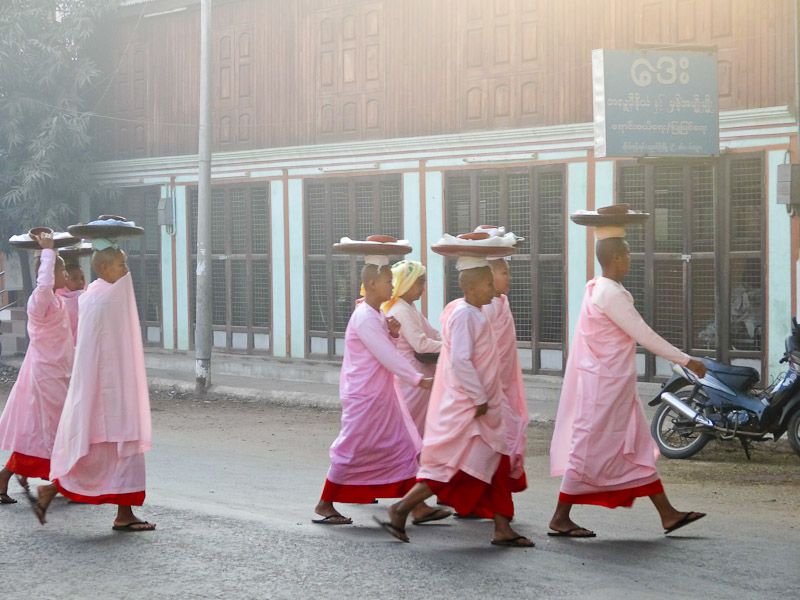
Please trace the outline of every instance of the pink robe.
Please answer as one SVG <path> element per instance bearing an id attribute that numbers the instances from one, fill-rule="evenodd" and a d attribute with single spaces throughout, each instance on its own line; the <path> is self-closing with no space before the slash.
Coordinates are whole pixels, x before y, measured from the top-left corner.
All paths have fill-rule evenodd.
<path id="1" fill-rule="evenodd" d="M 400 336 L 397 341 L 397 349 L 416 369 L 427 377 L 433 377 L 436 369 L 436 365 L 423 363 L 417 360 L 414 353 L 439 353 L 441 346 L 441 337 L 439 333 L 415 306 L 399 298 L 389 311 L 388 315 L 396 318 L 401 325 Z M 400 378 L 395 378 L 395 388 L 398 395 L 407 406 L 420 435 L 424 434 L 424 428 L 430 394 L 430 390 L 426 390 L 415 385 L 411 385 Z"/>
<path id="2" fill-rule="evenodd" d="M 517 348 L 517 338 L 514 318 L 506 295 L 500 295 L 492 300 L 491 304 L 484 306 L 482 310 L 491 324 L 498 350 L 503 392 L 508 404 L 508 444 L 511 461 L 511 478 L 520 478 L 524 471 L 524 461 L 526 446 L 526 434 L 529 418 L 527 402 Z"/>
<path id="3" fill-rule="evenodd" d="M 51 480 L 58 480 L 58 486 L 78 497 L 111 497 L 137 493 L 143 495 L 145 488 L 144 452 L 151 448 L 151 428 L 149 398 L 140 328 L 131 276 L 129 273 L 113 284 L 97 278 L 80 298 L 80 316 L 74 370 L 55 441 L 51 463 Z"/>
<path id="4" fill-rule="evenodd" d="M 635 358 L 637 342 L 648 350 L 668 360 L 685 365 L 690 358 L 656 334 L 636 311 L 631 294 L 619 283 L 607 278 L 600 277 L 589 281 L 568 359 L 550 451 L 551 475 L 562 477 L 561 493 L 575 496 L 611 492 L 644 486 L 659 480 L 656 464 L 658 452 L 649 430 L 636 388 L 637 375 Z"/>
<path id="5" fill-rule="evenodd" d="M 394 386 L 394 376 L 401 378 L 411 384 L 417 384 L 424 378 L 396 349 L 394 340 L 389 335 L 384 315 L 365 302 L 360 302 L 350 318 L 345 335 L 345 351 L 340 376 L 340 395 L 342 403 L 341 431 L 329 450 L 331 463 L 327 478 L 331 482 L 341 485 L 381 485 L 406 480 L 415 476 L 421 440 L 405 404 L 398 399 Z"/>
<path id="6" fill-rule="evenodd" d="M 73 339 L 73 344 L 77 344 L 77 337 L 78 315 L 79 306 L 78 305 L 80 295 L 84 293 L 85 290 L 77 290 L 73 291 L 66 288 L 61 288 L 56 290 L 56 294 L 61 298 L 66 308 L 71 324 Z"/>
<path id="7" fill-rule="evenodd" d="M 30 342 L 16 382 L 10 393 L 0 421 L 0 445 L 2 449 L 29 456 L 49 460 L 66 396 L 73 364 L 74 350 L 68 314 L 63 302 L 53 291 L 56 254 L 53 250 L 45 249 L 41 255 L 36 287 L 28 301 L 27 308 L 27 328 Z"/>
<path id="8" fill-rule="evenodd" d="M 502 456 L 509 453 L 508 445 L 506 401 L 503 397 L 498 358 L 494 336 L 488 320 L 481 310 L 460 299 L 447 304 L 441 316 L 443 345 L 438 363 L 427 416 L 418 478 L 448 483 L 459 470 L 487 484 L 491 483 Z M 488 403 L 488 412 L 482 416 L 475 418 L 476 406 Z"/>

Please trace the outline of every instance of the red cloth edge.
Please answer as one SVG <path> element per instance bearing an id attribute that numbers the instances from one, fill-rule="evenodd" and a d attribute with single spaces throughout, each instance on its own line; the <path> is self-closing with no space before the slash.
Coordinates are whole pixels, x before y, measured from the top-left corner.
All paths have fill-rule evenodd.
<path id="1" fill-rule="evenodd" d="M 54 480 L 52 484 L 55 484 L 59 492 L 65 497 L 76 502 L 80 503 L 97 505 L 102 504 L 114 504 L 122 506 L 142 506 L 144 502 L 146 493 L 143 491 L 120 494 L 108 494 L 96 496 L 86 496 L 72 492 L 66 489 L 60 484 L 58 480 Z"/>
<path id="2" fill-rule="evenodd" d="M 414 477 L 404 480 L 385 484 L 361 485 L 338 484 L 326 479 L 321 496 L 321 501 L 361 504 L 369 504 L 379 498 L 401 498 L 412 488 L 415 482 Z"/>
<path id="3" fill-rule="evenodd" d="M 50 466 L 50 461 L 49 459 L 27 455 L 17 452 L 13 452 L 10 457 L 6 465 L 8 470 L 17 475 L 30 478 L 37 478 L 45 480 L 49 480 Z"/>
<path id="4" fill-rule="evenodd" d="M 650 496 L 664 492 L 664 488 L 660 479 L 653 482 L 635 487 L 617 490 L 576 495 L 572 495 L 561 492 L 559 495 L 559 502 L 567 504 L 583 504 L 601 506 L 609 508 L 625 507 L 628 508 L 632 506 L 636 498 L 641 497 Z"/>
<path id="5" fill-rule="evenodd" d="M 436 495 L 439 502 L 455 509 L 458 514 L 475 516 L 490 519 L 496 514 L 503 516 L 511 520 L 514 516 L 514 508 L 512 496 L 512 492 L 523 489 L 528 485 L 524 475 L 516 480 L 510 478 L 510 460 L 508 456 L 503 455 L 490 485 L 460 470 L 447 483 L 428 479 L 417 479 L 420 483 L 425 483 Z"/>

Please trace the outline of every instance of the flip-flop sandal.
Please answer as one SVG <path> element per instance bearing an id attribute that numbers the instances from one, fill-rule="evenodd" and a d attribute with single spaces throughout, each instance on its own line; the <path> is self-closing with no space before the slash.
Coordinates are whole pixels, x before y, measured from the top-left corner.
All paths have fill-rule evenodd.
<path id="1" fill-rule="evenodd" d="M 583 527 L 576 527 L 571 529 L 563 531 L 554 530 L 547 533 L 548 536 L 553 537 L 585 538 L 592 538 L 597 537 L 596 533 Z M 584 531 L 588 534 L 576 534 L 576 532 L 581 532 L 579 531 Z"/>
<path id="2" fill-rule="evenodd" d="M 385 531 L 397 539 L 401 541 L 406 543 L 410 543 L 410 539 L 406 533 L 405 529 L 401 529 L 396 527 L 389 522 L 380 520 L 378 517 L 373 516 L 373 520 Z"/>
<path id="3" fill-rule="evenodd" d="M 111 529 L 115 531 L 126 532 L 131 532 L 133 533 L 138 532 L 153 531 L 157 528 L 155 524 L 151 524 L 146 521 L 136 521 L 123 525 L 114 525 Z"/>
<path id="4" fill-rule="evenodd" d="M 352 524 L 352 519 L 337 513 L 328 516 L 320 519 L 312 519 L 312 523 L 316 524 L 327 525 L 348 525 Z"/>
<path id="5" fill-rule="evenodd" d="M 437 521 L 445 519 L 449 517 L 453 514 L 452 511 L 444 509 L 438 509 L 433 512 L 419 519 L 412 520 L 413 525 L 420 525 L 426 523 Z"/>
<path id="6" fill-rule="evenodd" d="M 530 540 L 524 536 L 520 536 L 522 535 L 506 540 L 492 540 L 491 543 L 492 545 L 504 547 L 523 548 L 531 548 L 535 547 L 535 543 Z"/>
<path id="7" fill-rule="evenodd" d="M 15 499 L 11 498 L 7 493 L 0 493 L 0 505 L 13 504 L 15 504 L 19 502 Z"/>
<path id="8" fill-rule="evenodd" d="M 22 476 L 18 475 L 17 474 L 16 479 L 17 481 L 22 488 L 27 491 L 30 491 L 30 486 L 27 478 L 23 478 Z"/>
<path id="9" fill-rule="evenodd" d="M 670 527 L 664 530 L 665 535 L 675 531 L 706 516 L 706 513 L 694 512 L 689 512 L 680 520 L 676 523 Z"/>

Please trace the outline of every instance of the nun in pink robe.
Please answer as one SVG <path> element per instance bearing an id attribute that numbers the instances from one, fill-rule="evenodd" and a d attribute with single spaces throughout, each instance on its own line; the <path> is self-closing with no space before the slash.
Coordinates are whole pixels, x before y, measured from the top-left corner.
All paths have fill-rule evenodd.
<path id="1" fill-rule="evenodd" d="M 388 316 L 394 317 L 401 325 L 396 345 L 398 352 L 408 360 L 416 370 L 426 377 L 433 377 L 436 369 L 436 363 L 424 363 L 417 359 L 416 354 L 439 354 L 441 346 L 441 335 L 417 308 L 413 302 L 407 302 L 403 297 L 413 286 L 419 278 L 425 276 L 426 268 L 417 261 L 403 260 L 392 266 L 393 280 L 393 289 L 392 298 L 381 307 Z M 429 400 L 431 392 L 416 385 L 412 385 L 400 378 L 395 378 L 395 386 L 398 396 L 406 405 L 420 435 L 423 435 Z"/>
<path id="2" fill-rule="evenodd" d="M 57 289 L 55 294 L 61 298 L 67 311 L 71 325 L 73 340 L 73 344 L 77 344 L 77 337 L 78 315 L 79 306 L 78 303 L 80 295 L 83 294 L 84 290 L 71 290 L 65 287 Z"/>
<path id="3" fill-rule="evenodd" d="M 509 519 L 513 518 L 514 510 L 510 487 L 509 428 L 513 424 L 504 395 L 496 342 L 491 325 L 483 311 L 459 298 L 446 306 L 441 317 L 443 343 L 438 363 L 427 416 L 418 480 L 428 485 L 442 503 L 454 507 L 459 514 L 491 518 L 497 513 Z M 475 416 L 476 406 L 488 404 L 487 412 L 479 418 Z"/>
<path id="4" fill-rule="evenodd" d="M 675 363 L 686 365 L 691 358 L 664 340 L 649 327 L 635 309 L 632 295 L 619 283 L 604 276 L 588 281 L 580 315 L 570 349 L 550 451 L 551 475 L 562 477 L 560 502 L 571 504 L 590 504 L 610 507 L 631 506 L 635 498 L 662 493 L 663 489 L 656 466 L 658 452 L 649 430 L 636 388 L 637 375 L 635 357 L 637 343 L 653 353 Z"/>
<path id="5" fill-rule="evenodd" d="M 524 460 L 526 448 L 526 434 L 529 418 L 527 402 L 517 347 L 517 337 L 515 323 L 508 299 L 505 294 L 500 294 L 482 309 L 490 324 L 494 335 L 499 361 L 503 394 L 509 406 L 508 416 L 507 439 L 511 465 L 512 491 L 517 492 L 527 488 L 527 482 L 524 470 Z"/>
<path id="6" fill-rule="evenodd" d="M 112 284 L 100 278 L 92 282 L 79 300 L 80 316 L 74 369 L 53 449 L 50 478 L 63 495 L 75 501 L 92 504 L 110 503 L 125 506 L 141 506 L 145 498 L 145 466 L 144 453 L 151 448 L 151 427 L 149 397 L 139 322 L 131 276 L 129 272 Z"/>
<path id="7" fill-rule="evenodd" d="M 69 316 L 63 301 L 52 289 L 55 283 L 54 270 L 58 254 L 52 249 L 42 249 L 36 287 L 27 303 L 27 328 L 30 342 L 16 382 L 10 393 L 0 421 L 0 448 L 13 452 L 6 469 L 20 476 L 48 479 L 53 445 L 66 396 L 73 364 L 74 350 Z"/>
<path id="8" fill-rule="evenodd" d="M 400 401 L 395 391 L 394 378 L 398 377 L 411 385 L 418 385 L 424 377 L 396 349 L 394 339 L 390 336 L 384 315 L 362 300 L 357 305 L 349 320 L 345 335 L 345 351 L 340 376 L 340 396 L 342 403 L 341 431 L 329 450 L 331 464 L 321 498 L 325 502 L 370 503 L 377 498 L 401 497 L 413 486 L 418 466 L 417 458 L 421 444 L 420 436 L 404 402 Z"/>

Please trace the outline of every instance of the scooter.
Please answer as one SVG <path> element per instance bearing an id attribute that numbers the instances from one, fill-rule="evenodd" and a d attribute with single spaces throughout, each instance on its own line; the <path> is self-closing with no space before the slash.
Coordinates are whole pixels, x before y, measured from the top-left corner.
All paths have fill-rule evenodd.
<path id="1" fill-rule="evenodd" d="M 701 379 L 685 367 L 673 364 L 673 375 L 663 386 L 658 395 L 649 402 L 650 407 L 659 405 L 651 424 L 651 432 L 662 454 L 668 458 L 681 459 L 689 458 L 701 450 L 711 439 L 726 440 L 739 439 L 749 460 L 752 442 L 771 440 L 776 441 L 786 434 L 793 450 L 800 456 L 800 327 L 793 317 L 791 333 L 786 339 L 784 355 L 780 362 L 788 364 L 788 369 L 765 389 L 756 388 L 761 376 L 756 369 L 722 363 L 706 357 L 702 359 L 708 373 Z"/>

